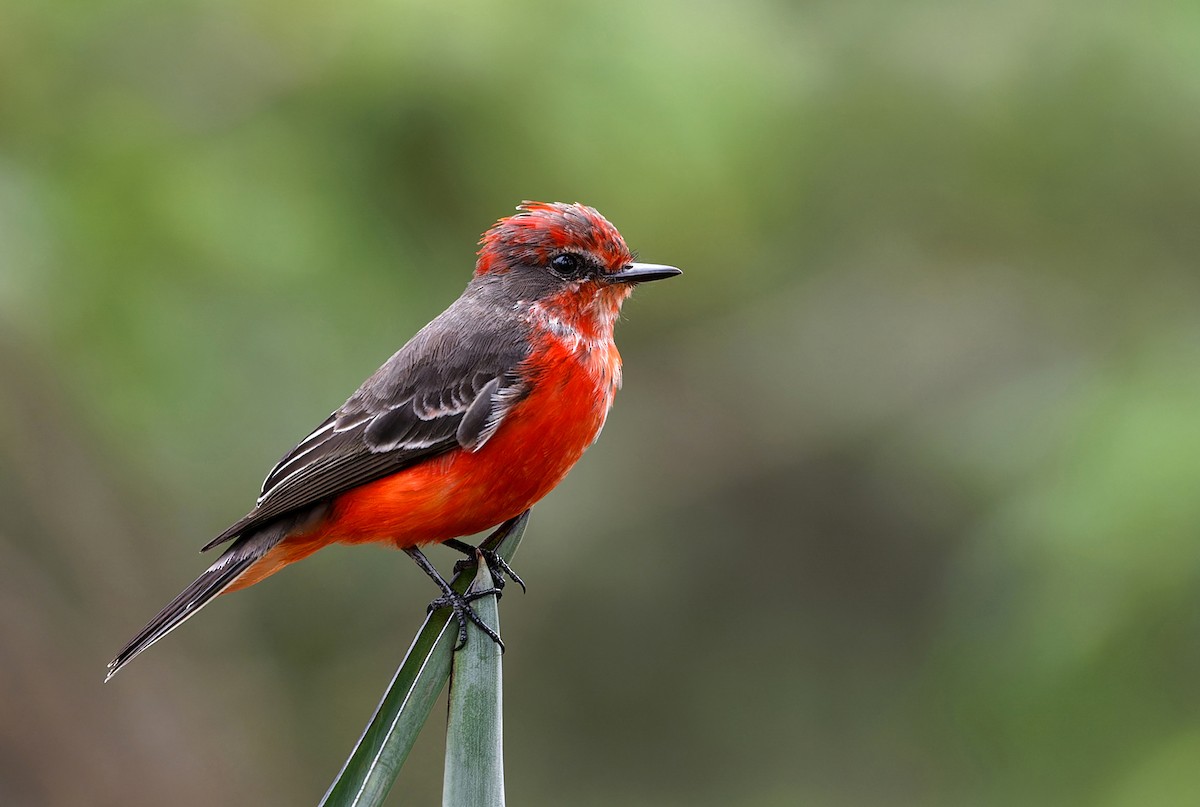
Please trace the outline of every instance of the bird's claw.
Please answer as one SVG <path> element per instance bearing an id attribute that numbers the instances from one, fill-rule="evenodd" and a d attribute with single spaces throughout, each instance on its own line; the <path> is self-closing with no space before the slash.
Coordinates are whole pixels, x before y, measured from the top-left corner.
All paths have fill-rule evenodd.
<path id="1" fill-rule="evenodd" d="M 488 589 L 461 594 L 452 591 L 437 598 L 429 603 L 427 611 L 431 613 L 441 608 L 450 607 L 458 624 L 458 641 L 454 649 L 456 652 L 465 646 L 467 638 L 467 621 L 471 621 L 479 628 L 504 652 L 505 646 L 498 633 L 487 624 L 469 604 L 474 601 L 493 594 L 499 597 L 501 593 L 499 586 Z"/>
<path id="2" fill-rule="evenodd" d="M 521 587 L 524 594 L 528 591 L 523 580 L 512 568 L 505 559 L 495 551 L 481 547 L 477 550 L 483 557 L 493 579 L 493 584 L 497 591 L 497 597 L 502 596 L 502 592 L 506 584 L 505 577 L 510 579 Z M 473 558 L 466 558 L 455 563 L 454 570 L 456 574 L 476 566 Z"/>

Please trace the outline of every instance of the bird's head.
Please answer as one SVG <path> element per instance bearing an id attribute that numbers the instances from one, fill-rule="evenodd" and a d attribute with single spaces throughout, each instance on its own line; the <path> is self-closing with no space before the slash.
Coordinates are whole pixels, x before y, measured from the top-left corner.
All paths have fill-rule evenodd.
<path id="1" fill-rule="evenodd" d="M 668 266 L 636 263 L 622 236 L 611 223 L 593 208 L 581 204 L 526 202 L 519 205 L 517 214 L 499 220 L 481 239 L 475 274 L 477 279 L 494 279 L 499 283 L 521 288 L 526 298 L 532 298 L 573 319 L 599 317 L 610 322 L 636 283 L 666 278 L 679 274 L 681 270 Z"/>

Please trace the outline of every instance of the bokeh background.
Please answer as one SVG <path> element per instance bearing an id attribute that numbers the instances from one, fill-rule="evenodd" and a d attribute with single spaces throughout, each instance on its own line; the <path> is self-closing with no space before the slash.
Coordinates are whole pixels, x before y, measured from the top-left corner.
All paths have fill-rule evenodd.
<path id="1" fill-rule="evenodd" d="M 1200 792 L 1200 8 L 1186 3 L 603 2 L 44 2 L 15 1 L 0 8 L 0 796 L 3 805 L 314 804 L 339 768 L 418 626 L 432 587 L 400 552 L 335 548 L 208 610 L 104 687 L 103 666 L 129 635 L 208 563 L 193 551 L 249 507 L 265 470 L 466 284 L 478 233 L 524 198 L 588 202 L 610 216 L 643 259 L 680 265 L 685 277 L 639 290 L 619 328 L 627 379 L 603 438 L 536 513 L 517 565 L 532 588 L 504 599 L 508 798 L 519 805 L 1192 805 Z M 442 770 L 437 718 L 393 790 L 392 804 L 437 804 Z"/>

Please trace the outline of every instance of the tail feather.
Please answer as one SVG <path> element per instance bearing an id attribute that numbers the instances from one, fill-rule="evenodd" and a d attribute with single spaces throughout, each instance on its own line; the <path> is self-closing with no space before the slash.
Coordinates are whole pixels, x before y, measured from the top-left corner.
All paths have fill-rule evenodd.
<path id="1" fill-rule="evenodd" d="M 146 626 L 133 637 L 108 665 L 105 681 L 109 680 L 135 657 L 164 637 L 192 616 L 215 597 L 233 585 L 255 562 L 259 560 L 284 537 L 284 530 L 270 530 L 240 538 L 230 547 L 203 573 L 160 611 Z"/>

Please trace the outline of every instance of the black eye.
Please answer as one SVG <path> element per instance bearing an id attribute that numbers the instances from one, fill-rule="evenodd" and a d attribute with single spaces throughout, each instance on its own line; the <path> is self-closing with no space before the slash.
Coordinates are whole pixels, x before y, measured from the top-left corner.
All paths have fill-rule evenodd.
<path id="1" fill-rule="evenodd" d="M 580 273 L 586 266 L 585 262 L 579 256 L 572 253 L 562 253 L 553 258 L 550 263 L 551 267 L 556 274 L 565 277 L 569 277 Z"/>

